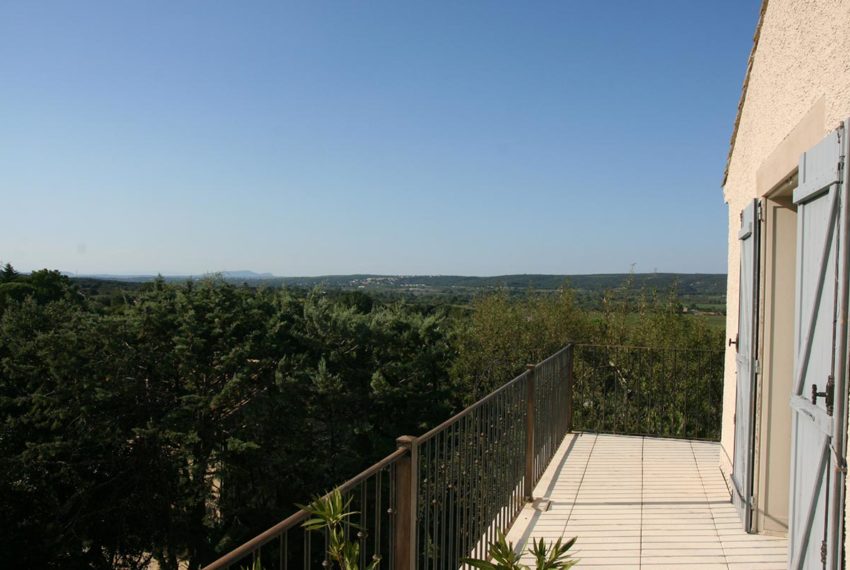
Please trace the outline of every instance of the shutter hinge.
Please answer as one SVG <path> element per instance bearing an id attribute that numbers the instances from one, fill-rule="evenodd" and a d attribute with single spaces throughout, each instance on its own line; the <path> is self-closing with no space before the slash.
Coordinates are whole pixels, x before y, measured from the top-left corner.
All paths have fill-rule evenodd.
<path id="1" fill-rule="evenodd" d="M 820 552 L 821 558 L 821 562 L 826 565 L 827 555 L 827 545 L 826 540 L 822 540 Z"/>
<path id="2" fill-rule="evenodd" d="M 833 416 L 834 408 L 835 382 L 833 375 L 829 375 L 824 392 L 817 392 L 817 384 L 812 384 L 811 389 L 811 398 L 812 404 L 817 404 L 817 397 L 823 397 L 826 410 L 826 412 L 829 416 Z"/>
<path id="3" fill-rule="evenodd" d="M 835 386 L 834 375 L 829 375 L 826 386 L 826 394 L 825 401 L 827 414 L 832 417 L 834 410 Z"/>
<path id="4" fill-rule="evenodd" d="M 761 369 L 760 360 L 756 359 L 755 359 L 753 363 L 754 365 L 754 373 L 758 375 L 759 374 L 761 374 Z"/>
<path id="5" fill-rule="evenodd" d="M 756 213 L 756 217 L 759 222 L 764 221 L 762 203 L 759 201 L 757 204 Z"/>

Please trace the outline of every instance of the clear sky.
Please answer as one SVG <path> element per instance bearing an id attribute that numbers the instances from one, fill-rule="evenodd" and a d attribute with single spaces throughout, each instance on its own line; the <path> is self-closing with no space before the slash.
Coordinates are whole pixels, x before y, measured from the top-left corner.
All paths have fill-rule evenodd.
<path id="1" fill-rule="evenodd" d="M 586 273 L 636 271 L 725 272 L 727 219 L 720 186 L 734 117 L 758 14 L 759 0 L 654 0 L 519 2 L 166 1 L 116 2 L 4 0 L 0 10 L 0 259 L 25 271 L 45 267 L 85 273 L 189 273 L 246 269 L 290 276 L 353 273 L 429 274 Z"/>

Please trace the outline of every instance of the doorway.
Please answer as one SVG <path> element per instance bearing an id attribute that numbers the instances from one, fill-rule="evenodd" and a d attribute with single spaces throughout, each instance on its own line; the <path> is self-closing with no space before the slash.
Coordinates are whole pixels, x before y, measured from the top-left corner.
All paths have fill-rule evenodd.
<path id="1" fill-rule="evenodd" d="M 760 326 L 758 393 L 756 428 L 755 480 L 754 497 L 755 507 L 754 520 L 755 532 L 786 536 L 788 531 L 791 445 L 791 409 L 788 402 L 794 384 L 794 337 L 797 242 L 797 208 L 793 202 L 793 191 L 797 184 L 797 177 L 795 173 L 772 191 L 762 202 L 764 229 L 762 244 L 762 271 L 763 279 Z"/>

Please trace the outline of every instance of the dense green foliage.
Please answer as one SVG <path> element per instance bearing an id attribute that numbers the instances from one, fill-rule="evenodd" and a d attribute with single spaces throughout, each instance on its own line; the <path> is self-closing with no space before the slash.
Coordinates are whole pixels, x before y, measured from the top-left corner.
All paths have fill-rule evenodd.
<path id="1" fill-rule="evenodd" d="M 477 297 L 466 309 L 383 301 L 359 292 L 255 288 L 214 280 L 174 284 L 159 280 L 130 288 L 101 290 L 95 284 L 75 283 L 53 270 L 20 275 L 8 264 L 0 273 L 0 505 L 0 550 L 10 567 L 69 568 L 143 567 L 152 559 L 168 570 L 183 560 L 195 568 L 280 520 L 297 502 L 342 481 L 392 450 L 398 434 L 418 434 L 571 340 L 589 343 L 711 348 L 722 342 L 699 319 L 683 314 L 676 298 L 636 295 L 631 285 L 600 299 L 596 310 L 583 309 L 573 293 L 516 296 L 503 291 Z"/>
<path id="2" fill-rule="evenodd" d="M 419 432 L 450 414 L 449 366 L 451 351 L 444 319 L 393 306 L 372 307 L 361 298 L 331 299 L 317 292 L 301 295 L 279 290 L 255 290 L 214 282 L 176 286 L 158 282 L 117 311 L 89 305 L 69 287 L 50 296 L 33 295 L 8 302 L 0 318 L 0 412 L 4 421 L 0 443 L 0 547 L 8 563 L 22 567 L 142 567 L 152 555 L 164 568 L 176 568 L 177 559 L 188 559 L 192 568 L 277 521 L 297 501 L 348 476 L 390 451 L 398 434 Z"/>
<path id="3" fill-rule="evenodd" d="M 592 335 L 590 318 L 586 312 L 578 308 L 570 291 L 564 289 L 555 296 L 529 296 L 513 299 L 504 291 L 474 299 L 470 316 L 458 323 L 457 353 L 452 372 L 464 387 L 467 401 L 471 402 L 483 396 L 524 370 L 526 364 L 539 362 L 569 342 L 590 339 Z"/>
<path id="4" fill-rule="evenodd" d="M 712 328 L 702 319 L 684 317 L 676 294 L 662 296 L 652 293 L 633 298 L 621 291 L 609 293 L 603 300 L 603 310 L 595 323 L 597 328 L 590 344 L 576 347 L 574 367 L 574 428 L 592 431 L 718 440 L 720 436 L 724 353 L 722 332 Z"/>

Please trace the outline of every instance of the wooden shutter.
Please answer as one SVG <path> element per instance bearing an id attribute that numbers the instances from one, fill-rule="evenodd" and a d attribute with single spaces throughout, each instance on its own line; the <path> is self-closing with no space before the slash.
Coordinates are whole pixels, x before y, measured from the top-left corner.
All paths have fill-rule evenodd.
<path id="1" fill-rule="evenodd" d="M 760 237 L 759 204 L 754 200 L 741 213 L 741 227 L 739 232 L 740 260 L 739 287 L 739 310 L 736 363 L 736 396 L 735 433 L 732 476 L 733 500 L 746 531 L 752 532 L 754 416 L 758 309 L 759 287 L 759 243 Z"/>
<path id="2" fill-rule="evenodd" d="M 843 480 L 841 455 L 833 452 L 833 445 L 843 446 L 844 421 L 835 422 L 837 407 L 842 418 L 847 396 L 844 379 L 843 348 L 846 344 L 846 323 L 838 324 L 843 310 L 846 314 L 847 231 L 844 227 L 847 220 L 843 174 L 844 128 L 832 133 L 800 158 L 799 184 L 794 193 L 794 201 L 798 207 L 796 300 L 795 315 L 795 382 L 790 401 L 792 409 L 792 434 L 789 533 L 789 562 L 793 569 L 840 568 L 840 517 L 835 516 L 843 505 Z"/>

